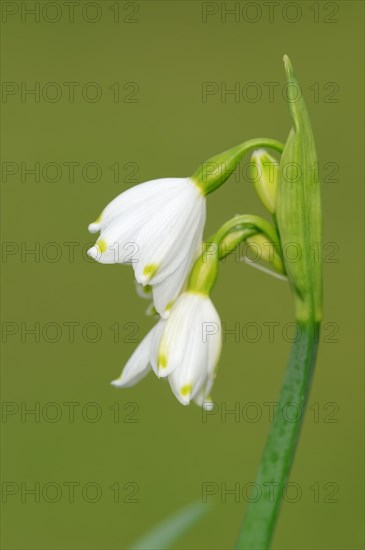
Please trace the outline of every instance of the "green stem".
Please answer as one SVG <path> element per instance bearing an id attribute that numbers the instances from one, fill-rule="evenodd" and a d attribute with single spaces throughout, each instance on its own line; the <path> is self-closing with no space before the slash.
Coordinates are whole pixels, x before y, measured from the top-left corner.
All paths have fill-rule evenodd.
<path id="1" fill-rule="evenodd" d="M 261 252 L 264 259 L 272 264 L 274 268 L 278 273 L 285 274 L 285 269 L 281 252 L 279 235 L 276 227 L 271 224 L 261 217 L 253 215 L 238 215 L 224 223 L 215 234 L 206 242 L 211 243 L 218 243 L 219 249 L 219 259 L 222 259 L 235 249 L 238 245 L 251 237 L 262 235 L 268 239 L 268 241 L 265 246 L 271 243 L 272 247 L 270 251 L 262 250 Z M 267 252 L 267 257 L 265 258 L 264 252 Z"/>
<path id="2" fill-rule="evenodd" d="M 278 515 L 283 494 L 293 461 L 306 405 L 310 389 L 312 374 L 314 369 L 318 344 L 319 323 L 311 322 L 303 323 L 297 322 L 298 337 L 293 345 L 272 426 L 266 444 L 256 480 L 256 486 L 260 492 L 260 500 L 250 503 L 242 525 L 238 540 L 235 548 L 241 550 L 265 550 L 269 548 Z"/>
<path id="3" fill-rule="evenodd" d="M 276 228 L 262 217 L 254 215 L 245 214 L 243 215 L 237 215 L 226 222 L 225 222 L 211 238 L 210 242 L 215 242 L 220 244 L 229 233 L 233 233 L 242 230 L 251 229 L 255 231 L 255 233 L 262 233 L 273 243 L 277 245 L 279 242 L 279 236 Z"/>
<path id="4" fill-rule="evenodd" d="M 246 141 L 230 149 L 211 158 L 202 164 L 194 173 L 191 178 L 199 187 L 204 195 L 206 195 L 216 190 L 228 179 L 244 156 L 246 154 L 254 149 L 269 148 L 281 153 L 284 151 L 284 144 L 276 140 L 268 138 L 255 138 Z"/>
<path id="5" fill-rule="evenodd" d="M 236 248 L 241 242 L 250 237 L 260 234 L 265 235 L 273 246 L 272 252 L 270 260 L 274 268 L 280 273 L 285 273 L 285 268 L 281 257 L 274 248 L 279 242 L 279 237 L 276 228 L 264 219 L 258 216 L 252 215 L 238 215 L 224 223 L 215 234 L 209 240 L 204 243 L 202 253 L 198 258 L 193 266 L 188 280 L 187 289 L 206 294 L 210 293 L 216 281 L 219 260 L 221 260 Z"/>

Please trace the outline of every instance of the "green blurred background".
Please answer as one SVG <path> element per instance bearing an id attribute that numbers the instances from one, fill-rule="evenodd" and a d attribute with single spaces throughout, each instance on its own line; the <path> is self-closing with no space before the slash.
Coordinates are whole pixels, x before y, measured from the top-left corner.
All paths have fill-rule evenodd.
<path id="1" fill-rule="evenodd" d="M 220 411 L 204 420 L 198 407 L 183 408 L 174 398 L 168 386 L 151 375 L 133 389 L 118 391 L 109 385 L 154 321 L 144 315 L 147 304 L 136 296 L 130 268 L 95 264 L 84 257 L 91 239 L 86 227 L 113 197 L 135 183 L 159 177 L 190 175 L 203 160 L 248 138 L 263 136 L 286 140 L 291 122 L 282 92 L 285 81 L 282 58 L 285 53 L 291 57 L 306 98 L 316 136 L 322 183 L 325 229 L 325 319 L 317 371 L 292 477 L 292 490 L 283 504 L 273 549 L 363 549 L 363 527 L 362 220 L 363 186 L 361 168 L 364 145 L 362 129 L 363 3 L 359 1 L 333 2 L 195 2 L 191 1 L 79 2 L 71 5 L 64 2 L 2 2 L 2 75 L 3 85 L 2 210 L 3 259 L 2 480 L 3 484 L 2 549 L 107 550 L 125 548 L 154 524 L 193 500 L 201 500 L 204 483 L 211 482 L 216 494 L 206 499 L 214 506 L 212 512 L 178 543 L 177 548 L 232 548 L 247 501 L 246 489 L 253 481 L 270 423 L 268 403 L 276 402 L 290 345 L 293 305 L 287 285 L 229 258 L 222 268 L 213 298 L 228 331 L 239 324 L 240 336 L 227 335 L 213 396 Z M 264 213 L 246 177 L 244 170 L 209 199 L 206 235 L 235 213 Z M 269 323 L 277 323 L 274 338 L 269 337 Z M 235 487 L 241 492 L 237 497 L 223 492 Z M 223 411 L 239 407 L 239 418 Z M 210 83 L 210 95 L 203 98 L 204 83 Z M 39 92 L 38 96 L 24 93 L 32 87 Z M 234 87 L 240 96 L 223 94 Z M 40 176 L 25 172 L 36 166 Z M 40 337 L 25 331 L 34 327 Z M 40 415 L 25 414 L 33 407 Z"/>

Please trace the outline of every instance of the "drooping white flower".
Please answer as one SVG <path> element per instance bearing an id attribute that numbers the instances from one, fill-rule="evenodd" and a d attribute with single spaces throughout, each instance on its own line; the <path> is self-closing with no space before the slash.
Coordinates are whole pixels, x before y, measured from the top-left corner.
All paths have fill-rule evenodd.
<path id="1" fill-rule="evenodd" d="M 211 389 L 215 378 L 215 371 L 221 351 L 221 324 L 219 316 L 208 295 L 188 291 L 182 294 L 172 307 L 170 317 L 166 320 L 161 319 L 140 344 L 127 363 L 119 379 L 114 381 L 113 385 L 120 387 L 128 387 L 136 383 L 147 374 L 151 367 L 160 378 L 167 377 L 173 392 L 181 404 L 188 405 L 192 399 L 201 406 L 209 406 Z"/>
<path id="2" fill-rule="evenodd" d="M 172 309 L 171 314 L 161 338 L 159 349 L 158 375 L 162 377 L 167 376 L 172 390 L 177 398 L 182 404 L 187 405 L 192 398 L 201 405 L 209 396 L 215 375 L 215 371 L 221 351 L 221 324 L 219 316 L 208 295 L 192 292 L 184 292 L 178 299 Z"/>
<path id="3" fill-rule="evenodd" d="M 143 285 L 151 284 L 156 309 L 164 317 L 167 313 L 166 307 L 179 295 L 196 256 L 196 252 L 201 242 L 205 222 L 206 206 L 205 197 L 198 185 L 189 178 L 164 178 L 143 183 L 128 190 L 116 197 L 103 211 L 97 221 L 89 225 L 89 231 L 93 233 L 100 231 L 100 236 L 95 245 L 88 252 L 90 256 L 100 263 L 125 263 L 133 266 L 137 282 Z"/>

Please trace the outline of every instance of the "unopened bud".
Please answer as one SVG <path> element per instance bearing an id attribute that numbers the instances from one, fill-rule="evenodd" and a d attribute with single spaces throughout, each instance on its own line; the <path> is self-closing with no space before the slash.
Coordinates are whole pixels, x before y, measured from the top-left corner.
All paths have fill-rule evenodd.
<path id="1" fill-rule="evenodd" d="M 269 240 L 267 236 L 263 234 L 258 233 L 247 238 L 247 243 L 256 255 L 258 260 L 262 260 L 269 263 L 273 266 L 276 271 L 282 274 L 285 273 L 284 265 L 280 255 L 279 255 L 277 250 L 278 244 L 273 242 Z"/>
<path id="2" fill-rule="evenodd" d="M 253 153 L 251 160 L 251 167 L 252 179 L 257 193 L 262 203 L 268 211 L 272 214 L 275 212 L 278 176 L 278 169 L 279 165 L 278 161 L 263 149 L 259 149 Z"/>

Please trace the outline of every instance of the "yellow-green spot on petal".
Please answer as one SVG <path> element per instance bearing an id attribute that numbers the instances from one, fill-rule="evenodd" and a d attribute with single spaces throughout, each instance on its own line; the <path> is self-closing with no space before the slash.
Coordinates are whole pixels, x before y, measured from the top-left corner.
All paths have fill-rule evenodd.
<path id="1" fill-rule="evenodd" d="M 168 361 L 167 360 L 167 356 L 164 354 L 160 354 L 158 363 L 159 369 L 165 369 L 167 366 Z"/>
<path id="2" fill-rule="evenodd" d="M 184 397 L 190 395 L 190 394 L 192 390 L 192 384 L 188 384 L 183 386 L 182 386 L 180 390 L 180 394 Z"/>
<path id="3" fill-rule="evenodd" d="M 191 177 L 189 178 L 199 191 L 202 196 L 205 196 L 206 194 L 204 188 L 204 186 L 193 178 L 194 177 Z"/>
<path id="4" fill-rule="evenodd" d="M 174 303 L 174 301 L 171 301 L 166 305 L 165 310 L 166 312 L 169 311 L 172 307 Z"/>
<path id="5" fill-rule="evenodd" d="M 95 221 L 94 223 L 96 224 L 100 224 L 102 216 L 102 212 Z"/>
<path id="6" fill-rule="evenodd" d="M 101 253 L 105 252 L 107 249 L 107 244 L 105 240 L 98 240 L 96 243 Z"/>
<path id="7" fill-rule="evenodd" d="M 143 275 L 147 277 L 150 279 L 155 275 L 158 269 L 158 265 L 154 264 L 149 264 L 145 266 L 143 270 Z"/>

